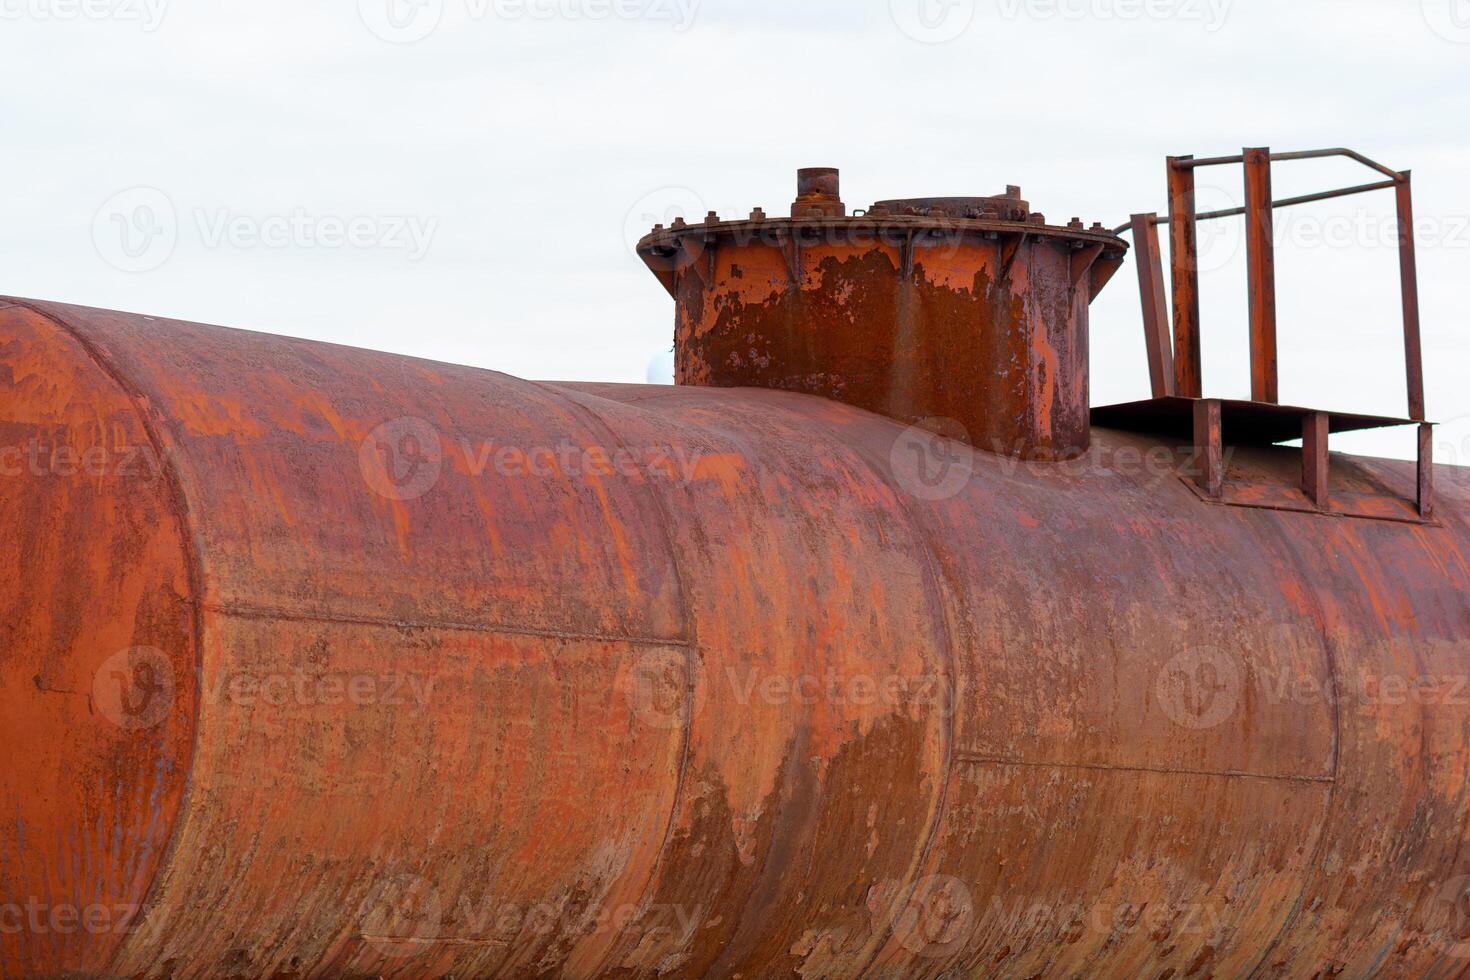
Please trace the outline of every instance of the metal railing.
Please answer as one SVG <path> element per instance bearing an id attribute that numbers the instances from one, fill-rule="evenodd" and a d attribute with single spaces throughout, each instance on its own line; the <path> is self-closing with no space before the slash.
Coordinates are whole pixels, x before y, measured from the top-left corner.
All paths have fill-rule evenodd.
<path id="1" fill-rule="evenodd" d="M 1192 155 L 1168 158 L 1169 217 L 1139 213 L 1114 234 L 1133 233 L 1137 258 L 1151 380 L 1155 399 L 1175 395 L 1202 399 L 1198 247 L 1197 226 L 1200 221 L 1245 216 L 1247 223 L 1252 401 L 1278 404 L 1277 324 L 1273 210 L 1392 188 L 1396 192 L 1409 419 L 1421 422 L 1425 419 L 1424 390 L 1417 271 L 1410 171 L 1397 172 L 1351 149 L 1339 148 L 1273 154 L 1268 148 L 1253 148 L 1239 155 L 1196 159 Z M 1328 158 L 1345 157 L 1387 176 L 1388 180 L 1279 200 L 1272 198 L 1272 163 Z M 1196 211 L 1195 171 L 1204 167 L 1244 164 L 1246 206 L 1201 214 Z M 1173 314 L 1170 332 L 1158 226 L 1170 225 Z"/>

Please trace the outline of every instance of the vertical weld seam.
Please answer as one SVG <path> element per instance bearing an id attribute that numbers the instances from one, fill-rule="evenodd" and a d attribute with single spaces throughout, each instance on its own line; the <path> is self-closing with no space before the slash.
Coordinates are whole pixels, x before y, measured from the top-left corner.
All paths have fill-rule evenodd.
<path id="1" fill-rule="evenodd" d="M 682 727 L 678 766 L 670 810 L 662 840 L 639 898 L 638 909 L 642 911 L 661 879 L 686 790 L 688 765 L 690 760 L 696 700 L 696 658 L 700 656 L 696 620 L 686 571 L 680 559 L 672 531 L 673 521 L 668 505 L 654 480 L 648 480 L 644 488 L 660 514 L 665 546 L 679 592 L 679 607 L 683 624 L 681 632 L 687 642 L 684 648 L 686 680 L 684 723 Z M 545 391 L 576 414 L 584 416 L 594 428 L 603 431 L 620 449 L 631 450 L 625 441 L 600 414 L 565 390 L 544 382 L 529 382 Z M 606 960 L 616 954 L 618 945 L 616 939 L 594 975 L 601 975 L 606 969 Z"/>
<path id="2" fill-rule="evenodd" d="M 203 697 L 204 618 L 201 612 L 205 579 L 200 551 L 189 515 L 188 499 L 172 454 L 166 451 L 165 426 L 154 414 L 150 401 L 82 331 L 31 301 L 15 300 L 14 305 L 30 312 L 51 323 L 65 335 L 71 337 L 124 394 L 130 402 L 159 461 L 159 467 L 168 488 L 166 499 L 170 512 L 177 524 L 189 586 L 200 602 L 187 602 L 194 652 L 195 691 L 191 737 L 185 776 L 178 807 L 168 840 L 160 851 L 153 876 L 139 903 L 139 922 L 146 922 L 160 882 L 172 865 L 187 821 L 194 784 L 195 766 L 199 751 Z M 131 932 L 114 949 L 104 971 L 111 976 L 135 933 Z"/>
<path id="3" fill-rule="evenodd" d="M 1336 647 L 1329 633 L 1316 585 L 1305 572 L 1309 567 L 1285 528 L 1279 528 L 1283 533 L 1276 536 L 1297 567 L 1299 578 L 1310 598 L 1318 631 L 1321 637 L 1332 690 L 1331 696 L 1333 732 L 1332 757 L 1332 779 L 1324 802 L 1321 829 L 1300 890 L 1282 925 L 1255 965 L 1245 976 L 1252 978 L 1263 976 L 1270 958 L 1296 924 L 1309 890 L 1321 877 L 1322 866 L 1331 835 L 1331 819 L 1336 809 L 1341 778 L 1342 716 L 1340 678 Z M 1282 519 L 1273 517 L 1273 523 L 1282 524 Z"/>
<path id="4" fill-rule="evenodd" d="M 950 676 L 948 712 L 943 725 L 943 758 L 938 791 L 935 796 L 923 842 L 914 864 L 914 870 L 902 893 L 902 904 L 895 904 L 893 908 L 907 908 L 930 861 L 946 812 L 950 785 L 954 777 L 955 751 L 955 727 L 960 708 L 960 688 L 959 665 L 953 620 L 954 612 L 943 588 L 939 552 L 926 526 L 920 521 L 906 499 L 903 490 L 895 485 L 880 462 L 876 463 L 866 450 L 851 447 L 839 440 L 833 440 L 849 449 L 878 484 L 886 488 L 895 500 L 896 508 L 918 543 L 923 556 L 922 582 L 931 610 L 937 611 L 938 639 L 943 648 L 941 659 Z M 893 937 L 899 916 L 889 914 L 881 939 L 874 946 L 866 961 L 860 965 L 853 976 L 867 977 Z"/>

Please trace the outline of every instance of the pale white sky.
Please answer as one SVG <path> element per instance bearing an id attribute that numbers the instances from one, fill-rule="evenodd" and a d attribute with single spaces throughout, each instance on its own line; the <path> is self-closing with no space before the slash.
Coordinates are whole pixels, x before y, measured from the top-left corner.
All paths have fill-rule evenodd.
<path id="1" fill-rule="evenodd" d="M 673 306 L 628 244 L 672 206 L 742 215 L 755 205 L 785 214 L 798 166 L 841 166 L 848 205 L 901 196 L 994 194 L 1013 182 L 1050 218 L 1123 223 L 1130 212 L 1164 209 L 1163 156 L 1348 145 L 1416 175 L 1430 414 L 1445 422 L 1440 458 L 1470 460 L 1470 0 L 327 0 L 0 0 L 1 131 L 0 292 L 260 329 L 483 366 L 527 377 L 640 381 L 671 342 Z M 1401 414 L 1405 395 L 1390 192 L 1293 211 L 1280 241 L 1282 400 L 1327 408 Z M 1244 252 L 1236 226 L 1222 224 L 1205 251 L 1206 390 L 1237 397 L 1247 392 Z M 1147 396 L 1135 273 L 1130 263 L 1093 309 L 1095 403 Z M 1348 163 L 1280 165 L 1279 197 L 1375 179 Z M 1239 172 L 1221 169 L 1203 176 L 1202 206 L 1239 204 Z M 1408 456 L 1408 433 L 1339 438 L 1335 447 Z"/>

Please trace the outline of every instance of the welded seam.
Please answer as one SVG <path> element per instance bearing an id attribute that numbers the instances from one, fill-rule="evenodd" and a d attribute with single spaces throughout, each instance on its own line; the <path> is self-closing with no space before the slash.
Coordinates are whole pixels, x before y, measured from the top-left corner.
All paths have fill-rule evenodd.
<path id="1" fill-rule="evenodd" d="M 160 852 L 154 875 L 141 899 L 139 922 L 146 923 L 161 880 L 172 866 L 189 815 L 196 765 L 200 749 L 203 696 L 204 619 L 200 603 L 205 595 L 205 579 L 200 549 L 189 514 L 188 499 L 172 454 L 167 451 L 162 420 L 154 417 L 150 399 L 121 373 L 100 348 L 60 317 L 27 301 L 14 300 L 10 306 L 27 310 L 47 321 L 76 342 L 93 362 L 117 385 L 130 402 L 160 464 L 159 470 L 168 489 L 165 499 L 177 525 L 190 591 L 199 599 L 185 603 L 191 610 L 196 690 L 189 762 L 170 838 Z M 107 975 L 116 974 L 115 965 L 130 943 L 126 937 L 115 949 L 104 970 Z"/>
<path id="2" fill-rule="evenodd" d="M 447 632 L 464 632 L 540 638 L 578 642 L 590 642 L 639 646 L 680 648 L 693 646 L 691 641 L 681 637 L 668 638 L 583 632 L 524 626 L 489 623 L 471 623 L 442 620 L 409 620 L 361 615 L 319 614 L 246 604 L 230 603 L 203 606 L 203 611 L 231 618 L 309 624 L 366 626 L 406 630 L 439 630 Z"/>
<path id="3" fill-rule="evenodd" d="M 960 763 L 1001 767 L 1055 770 L 1080 770 L 1137 774 L 1156 774 L 1324 784 L 1336 783 L 1336 776 L 1315 776 L 1288 774 L 1272 774 L 1233 770 L 1218 770 L 1149 766 L 1051 762 L 1019 760 L 968 753 L 961 753 L 956 757 Z"/>
<path id="4" fill-rule="evenodd" d="M 678 764 L 670 810 L 663 838 L 652 863 L 637 906 L 640 911 L 646 907 L 662 879 L 686 791 L 687 773 L 692 752 L 692 739 L 697 689 L 697 628 L 687 573 L 681 562 L 672 530 L 673 520 L 663 495 L 651 480 L 643 486 L 660 514 L 665 545 L 679 592 L 679 606 L 687 639 L 682 645 L 686 648 L 685 665 L 686 670 L 685 713 Z M 572 392 L 545 383 L 531 382 L 549 393 L 573 411 L 581 414 L 596 428 L 600 428 L 620 450 L 627 451 L 631 448 L 602 416 L 572 396 Z M 617 954 L 618 946 L 616 939 L 598 966 L 597 974 L 604 972 L 608 959 Z"/>
<path id="5" fill-rule="evenodd" d="M 1331 704 L 1333 726 L 1332 764 L 1334 780 L 1323 806 L 1321 829 L 1300 891 L 1280 929 L 1247 976 L 1253 978 L 1260 976 L 1281 943 L 1294 927 L 1300 915 L 1307 895 L 1314 883 L 1321 878 L 1329 841 L 1331 822 L 1337 803 L 1337 784 L 1342 775 L 1341 766 L 1342 724 L 1339 672 L 1336 648 L 1328 632 L 1325 615 L 1314 584 L 1305 571 L 1311 567 L 1296 548 L 1289 533 L 1274 535 L 1296 563 L 1300 579 L 1306 586 L 1303 593 L 1310 597 L 1314 617 L 1323 643 L 1331 686 Z"/>
<path id="6" fill-rule="evenodd" d="M 923 556 L 923 580 L 926 597 L 938 610 L 939 641 L 943 646 L 943 661 L 949 673 L 950 700 L 943 730 L 943 755 L 942 776 L 922 845 L 901 904 L 892 907 L 906 910 L 924 877 L 923 873 L 929 864 L 947 811 L 948 792 L 955 775 L 956 719 L 960 710 L 961 688 L 953 610 L 942 585 L 942 565 L 938 548 L 906 499 L 905 492 L 892 478 L 892 472 L 873 460 L 866 451 L 843 444 L 833 439 L 852 453 L 879 485 L 884 486 L 893 496 L 896 509 L 919 545 Z M 874 945 L 872 953 L 856 972 L 857 977 L 867 977 L 892 940 L 901 916 L 889 914 L 882 939 Z"/>

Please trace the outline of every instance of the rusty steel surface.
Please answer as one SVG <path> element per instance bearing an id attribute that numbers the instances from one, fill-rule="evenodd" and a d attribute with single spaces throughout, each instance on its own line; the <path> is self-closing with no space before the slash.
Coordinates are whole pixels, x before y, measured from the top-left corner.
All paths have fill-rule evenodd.
<path id="1" fill-rule="evenodd" d="M 977 451 L 835 401 L 775 390 L 532 383 L 485 371 L 277 337 L 25 300 L 0 307 L 4 639 L 0 668 L 0 977 L 991 977 L 1470 977 L 1470 693 L 1470 477 L 1441 466 L 1434 524 L 1216 505 L 1197 494 L 1184 440 L 1098 428 L 1083 459 L 1047 464 Z M 1209 479 L 1301 495 L 1301 451 L 1232 446 Z M 1333 494 L 1414 499 L 1414 465 L 1331 456 Z M 828 255 L 809 269 L 812 283 L 878 257 Z M 748 280 L 780 274 L 778 255 L 739 257 Z"/>
<path id="2" fill-rule="evenodd" d="M 676 373 L 680 385 L 771 388 L 819 395 L 911 423 L 944 418 L 980 448 L 1036 459 L 1066 459 L 1088 447 L 1088 307 L 1121 263 L 1127 245 L 1100 225 L 1048 225 L 1015 188 L 989 198 L 920 198 L 879 202 L 863 214 L 847 217 L 835 169 L 801 170 L 791 219 L 771 218 L 758 208 L 747 221 L 724 221 L 712 213 L 704 223 L 659 226 L 638 245 L 641 256 L 676 300 Z"/>

